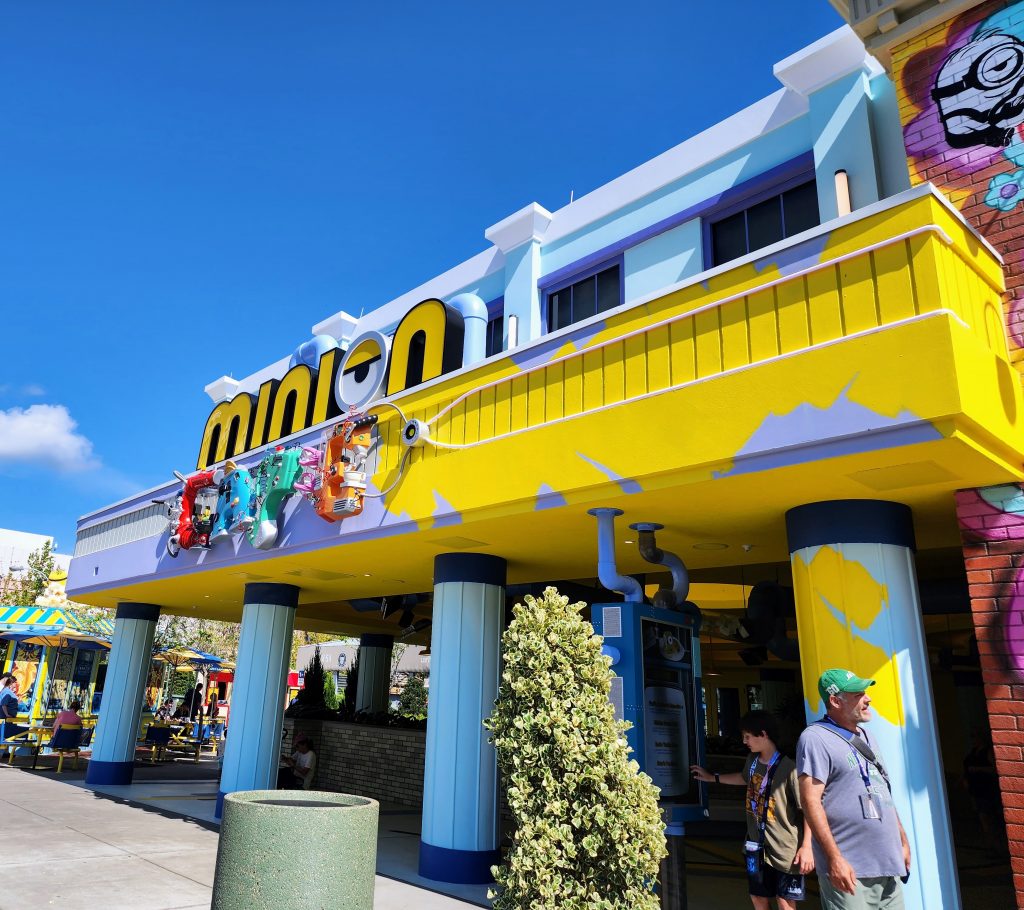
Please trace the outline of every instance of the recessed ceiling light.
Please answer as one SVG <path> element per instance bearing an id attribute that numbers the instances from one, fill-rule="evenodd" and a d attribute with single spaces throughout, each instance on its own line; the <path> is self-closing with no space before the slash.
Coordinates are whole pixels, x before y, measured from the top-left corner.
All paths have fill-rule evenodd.
<path id="1" fill-rule="evenodd" d="M 363 577 L 372 577 L 371 573 L 364 573 Z"/>
<path id="2" fill-rule="evenodd" d="M 622 541 L 626 544 L 630 544 L 634 543 L 634 540 L 630 539 L 629 539 Z"/>
<path id="3" fill-rule="evenodd" d="M 704 542 L 704 543 L 693 544 L 694 549 L 703 550 L 723 550 L 729 547 L 728 543 L 714 542 Z"/>

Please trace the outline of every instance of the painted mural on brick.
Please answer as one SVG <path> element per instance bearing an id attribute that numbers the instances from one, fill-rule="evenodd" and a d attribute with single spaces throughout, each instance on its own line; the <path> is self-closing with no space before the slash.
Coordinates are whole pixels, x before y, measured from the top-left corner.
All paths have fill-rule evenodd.
<path id="1" fill-rule="evenodd" d="M 999 621 L 1005 644 L 1005 668 L 1020 682 L 1024 682 L 1024 565 L 1018 555 L 1024 544 L 1024 490 L 1018 483 L 961 491 L 957 495 L 957 512 L 964 544 L 985 543 L 991 547 L 986 552 L 997 552 L 1004 558 L 993 560 L 1006 565 L 993 565 L 987 569 L 991 574 L 991 600 L 998 605 Z"/>
<path id="2" fill-rule="evenodd" d="M 1004 0 L 980 4 L 942 27 L 931 30 L 894 53 L 894 75 L 900 90 L 905 143 L 912 177 L 916 182 L 930 181 L 939 186 L 1005 257 L 1008 289 L 1007 322 L 1011 338 L 1018 347 L 1024 347 L 1024 253 L 1014 241 L 1024 229 L 1024 0 L 1008 3 Z"/>

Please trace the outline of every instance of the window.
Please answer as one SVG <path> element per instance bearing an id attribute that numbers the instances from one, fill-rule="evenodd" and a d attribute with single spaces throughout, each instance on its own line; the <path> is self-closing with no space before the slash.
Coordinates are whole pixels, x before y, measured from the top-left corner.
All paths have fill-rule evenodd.
<path id="1" fill-rule="evenodd" d="M 504 347 L 503 342 L 503 330 L 504 318 L 502 313 L 493 317 L 488 320 L 486 331 L 486 349 L 485 356 L 490 357 L 503 351 Z"/>
<path id="2" fill-rule="evenodd" d="M 553 291 L 549 291 L 547 297 L 548 307 L 547 311 L 548 331 L 554 331 L 618 306 L 622 301 L 620 277 L 621 272 L 619 263 Z"/>
<path id="3" fill-rule="evenodd" d="M 710 224 L 712 265 L 720 265 L 820 224 L 816 185 L 814 179 L 765 199 Z"/>

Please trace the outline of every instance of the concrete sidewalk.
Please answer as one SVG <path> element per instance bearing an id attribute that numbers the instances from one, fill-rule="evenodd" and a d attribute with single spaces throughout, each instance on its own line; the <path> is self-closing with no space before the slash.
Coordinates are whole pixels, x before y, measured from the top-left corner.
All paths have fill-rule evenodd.
<path id="1" fill-rule="evenodd" d="M 25 772 L 2 763 L 0 767 L 0 817 L 3 821 L 5 886 L 0 891 L 0 910 L 36 910 L 41 907 L 58 906 L 67 910 L 209 910 L 219 832 L 210 825 L 151 808 L 135 805 L 55 779 Z M 473 905 L 377 875 L 374 908 L 380 910 L 467 910 Z"/>

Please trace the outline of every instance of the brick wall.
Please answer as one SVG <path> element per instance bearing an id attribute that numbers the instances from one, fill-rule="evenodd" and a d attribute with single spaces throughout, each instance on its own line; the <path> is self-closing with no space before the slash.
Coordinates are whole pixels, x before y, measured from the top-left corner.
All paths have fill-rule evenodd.
<path id="1" fill-rule="evenodd" d="M 968 135 L 959 134 L 959 145 L 952 143 L 942 119 L 940 104 L 948 111 L 966 105 L 989 111 L 998 98 L 998 92 L 962 92 L 936 102 L 932 95 L 934 87 L 947 85 L 953 80 L 941 73 L 943 65 L 956 55 L 960 61 L 980 59 L 989 46 L 981 33 L 992 30 L 1024 42 L 1024 0 L 988 0 L 892 49 L 892 75 L 896 84 L 912 182 L 934 182 L 1004 257 L 1008 292 L 1003 305 L 1011 344 L 1011 360 L 1024 372 L 1024 141 L 1020 126 L 1009 126 L 1001 139 L 976 131 Z M 1007 88 L 1017 85 L 1023 72 L 1012 77 Z"/>
<path id="2" fill-rule="evenodd" d="M 1024 491 L 1018 484 L 964 491 L 957 493 L 957 507 L 970 592 L 971 604 L 1006 823 L 1018 906 L 1024 909 L 1024 713 L 1021 706 L 1024 695 Z"/>
<path id="3" fill-rule="evenodd" d="M 367 725 L 285 718 L 284 725 L 289 743 L 300 733 L 310 737 L 317 755 L 317 771 L 313 788 L 361 795 L 385 802 L 418 807 L 422 804 L 425 747 L 425 731 L 377 727 Z"/>

